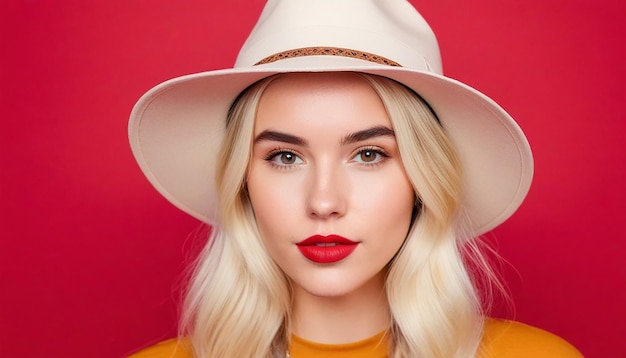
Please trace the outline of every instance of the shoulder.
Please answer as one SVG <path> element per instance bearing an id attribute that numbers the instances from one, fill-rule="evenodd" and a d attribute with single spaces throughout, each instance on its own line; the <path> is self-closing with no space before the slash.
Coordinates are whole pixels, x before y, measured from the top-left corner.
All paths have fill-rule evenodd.
<path id="1" fill-rule="evenodd" d="M 129 358 L 192 358 L 193 356 L 192 352 L 187 340 L 174 339 L 170 339 L 148 347 L 130 355 Z"/>
<path id="2" fill-rule="evenodd" d="M 509 357 L 507 358 L 523 357 L 546 358 L 583 358 L 582 354 L 575 348 L 565 340 L 555 335 L 544 330 L 521 323 L 512 321 L 495 319 L 488 319 L 485 323 L 483 339 L 481 348 L 482 356 L 486 358 Z"/>

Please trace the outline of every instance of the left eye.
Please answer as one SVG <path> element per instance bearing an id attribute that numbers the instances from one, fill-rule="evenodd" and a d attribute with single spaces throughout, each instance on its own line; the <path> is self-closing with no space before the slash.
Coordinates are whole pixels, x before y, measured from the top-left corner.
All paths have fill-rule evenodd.
<path id="1" fill-rule="evenodd" d="M 356 154 L 352 159 L 358 162 L 369 164 L 379 162 L 387 156 L 383 152 L 373 149 L 363 149 Z"/>

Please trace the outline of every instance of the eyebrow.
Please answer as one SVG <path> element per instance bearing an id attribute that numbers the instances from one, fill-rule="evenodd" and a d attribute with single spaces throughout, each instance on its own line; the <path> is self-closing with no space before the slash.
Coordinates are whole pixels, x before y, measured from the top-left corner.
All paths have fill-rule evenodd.
<path id="1" fill-rule="evenodd" d="M 395 138 L 395 134 L 393 130 L 385 126 L 376 126 L 374 127 L 348 134 L 341 141 L 342 145 L 350 144 L 377 137 L 391 137 Z M 255 144 L 261 141 L 267 140 L 268 141 L 274 141 L 297 145 L 303 146 L 307 146 L 307 141 L 301 137 L 281 132 L 269 130 L 264 130 L 253 139 Z"/>
<path id="2" fill-rule="evenodd" d="M 276 131 L 266 130 L 257 135 L 254 140 L 254 144 L 264 140 L 282 142 L 297 145 L 306 146 L 307 142 L 303 138 L 289 134 Z"/>
<path id="3" fill-rule="evenodd" d="M 378 126 L 359 131 L 349 134 L 343 138 L 341 143 L 344 145 L 362 141 L 373 138 L 378 137 L 391 137 L 395 138 L 395 134 L 393 130 L 385 126 Z"/>

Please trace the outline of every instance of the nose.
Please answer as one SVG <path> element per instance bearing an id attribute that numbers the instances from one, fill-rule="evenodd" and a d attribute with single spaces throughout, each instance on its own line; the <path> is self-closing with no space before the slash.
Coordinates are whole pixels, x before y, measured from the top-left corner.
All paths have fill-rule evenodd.
<path id="1" fill-rule="evenodd" d="M 336 168 L 330 165 L 324 165 L 322 166 L 317 166 L 310 174 L 308 186 L 306 209 L 310 217 L 318 219 L 329 219 L 342 217 L 346 213 L 348 192 L 347 178 L 340 168 Z"/>

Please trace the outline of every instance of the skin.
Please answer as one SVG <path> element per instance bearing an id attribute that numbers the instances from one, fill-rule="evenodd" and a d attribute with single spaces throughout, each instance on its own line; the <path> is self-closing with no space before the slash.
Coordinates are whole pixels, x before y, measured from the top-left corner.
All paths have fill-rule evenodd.
<path id="1" fill-rule="evenodd" d="M 408 232 L 414 203 L 414 191 L 404 171 L 391 123 L 378 96 L 364 80 L 356 75 L 347 73 L 331 74 L 288 74 L 273 81 L 265 91 L 260 101 L 255 124 L 253 150 L 247 182 L 248 190 L 263 241 L 270 255 L 290 279 L 293 287 L 292 331 L 298 336 L 321 343 L 345 343 L 367 338 L 389 327 L 390 317 L 384 286 L 387 265 L 400 248 Z M 306 259 L 295 244 L 315 234 L 337 234 L 359 243 L 351 255 L 341 261 L 329 264 L 319 264 Z"/>

